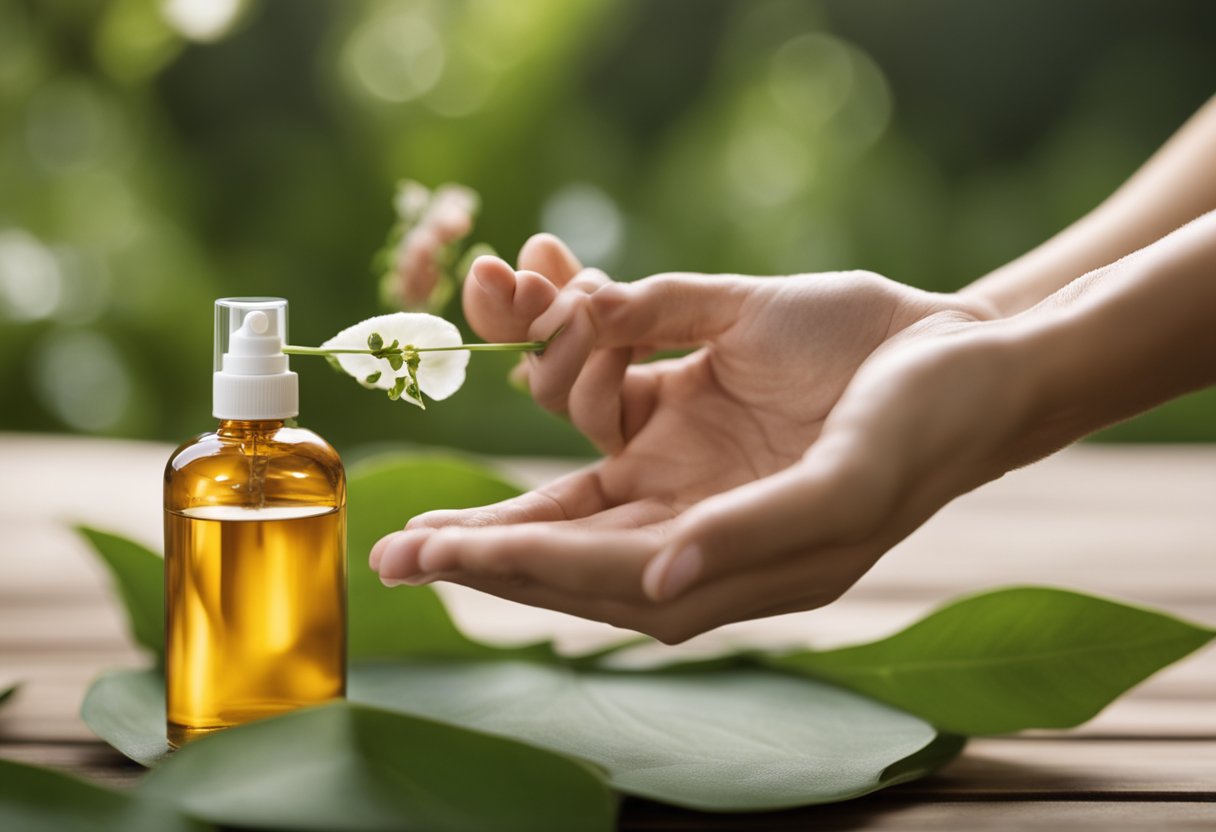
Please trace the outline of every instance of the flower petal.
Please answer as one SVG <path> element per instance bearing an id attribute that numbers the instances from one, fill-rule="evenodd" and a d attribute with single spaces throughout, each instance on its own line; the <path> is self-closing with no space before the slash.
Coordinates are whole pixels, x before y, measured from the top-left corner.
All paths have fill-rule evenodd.
<path id="1" fill-rule="evenodd" d="M 379 334 L 386 345 L 396 340 L 402 346 L 428 347 L 457 346 L 463 342 L 456 326 L 439 317 L 420 313 L 395 313 L 372 317 L 344 329 L 321 345 L 326 348 L 367 349 L 367 338 L 374 332 Z M 470 355 L 467 350 L 436 352 L 424 352 L 419 355 L 418 385 L 421 392 L 436 400 L 447 399 L 462 386 Z M 334 356 L 344 371 L 366 385 L 366 379 L 378 371 L 381 376 L 370 386 L 387 391 L 392 388 L 398 378 L 409 375 L 405 367 L 394 370 L 387 360 L 363 354 L 339 354 Z"/>

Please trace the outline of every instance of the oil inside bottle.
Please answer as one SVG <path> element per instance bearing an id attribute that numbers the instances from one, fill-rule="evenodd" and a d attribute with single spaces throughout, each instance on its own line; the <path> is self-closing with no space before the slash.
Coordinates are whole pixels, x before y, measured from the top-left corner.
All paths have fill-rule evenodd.
<path id="1" fill-rule="evenodd" d="M 168 739 L 176 747 L 205 733 L 345 695 L 345 597 L 344 508 L 340 506 L 290 505 L 258 507 L 211 505 L 166 511 L 166 636 Z"/>

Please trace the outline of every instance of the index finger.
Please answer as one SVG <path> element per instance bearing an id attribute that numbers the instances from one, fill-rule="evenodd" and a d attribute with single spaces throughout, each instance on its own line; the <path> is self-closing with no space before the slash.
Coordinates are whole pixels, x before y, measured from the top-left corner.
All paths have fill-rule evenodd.
<path id="1" fill-rule="evenodd" d="M 600 462 L 567 475 L 535 490 L 489 505 L 464 509 L 443 509 L 426 512 L 409 519 L 402 531 L 392 533 L 380 539 L 369 552 L 369 566 L 377 570 L 386 547 L 398 538 L 422 531 L 452 526 L 465 527 L 482 527 L 537 522 L 552 522 L 575 519 L 595 514 L 611 507 L 602 487 L 599 471 Z M 417 545 L 411 549 L 416 553 Z"/>
<path id="2" fill-rule="evenodd" d="M 600 480 L 600 463 L 595 463 L 526 493 L 486 506 L 454 510 L 442 509 L 427 512 L 410 519 L 404 528 L 411 529 L 430 527 L 509 525 L 530 522 L 549 522 L 576 519 L 600 512 L 610 507 Z"/>

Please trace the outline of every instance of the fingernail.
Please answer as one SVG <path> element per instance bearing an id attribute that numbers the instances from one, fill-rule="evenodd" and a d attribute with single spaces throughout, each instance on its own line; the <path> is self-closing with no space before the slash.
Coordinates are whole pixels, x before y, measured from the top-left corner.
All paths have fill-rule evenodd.
<path id="1" fill-rule="evenodd" d="M 382 538 L 374 544 L 369 554 L 369 567 L 374 571 L 378 571 L 379 563 L 381 559 L 386 542 L 386 538 Z"/>
<path id="2" fill-rule="evenodd" d="M 657 582 L 652 580 L 650 594 L 656 601 L 665 601 L 677 597 L 688 589 L 701 575 L 703 564 L 703 555 L 700 547 L 696 544 L 689 544 L 672 556 L 668 557 L 666 564 L 655 564 Z"/>
<path id="3" fill-rule="evenodd" d="M 492 270 L 497 268 L 497 264 L 484 266 L 485 271 L 477 268 L 475 263 L 472 273 L 480 286 L 501 300 L 510 300 L 513 293 L 513 286 L 503 278 L 504 273 L 495 275 Z"/>
<path id="4" fill-rule="evenodd" d="M 390 579 L 382 577 L 380 579 L 382 584 L 386 587 L 391 588 L 408 583 L 404 580 Z"/>

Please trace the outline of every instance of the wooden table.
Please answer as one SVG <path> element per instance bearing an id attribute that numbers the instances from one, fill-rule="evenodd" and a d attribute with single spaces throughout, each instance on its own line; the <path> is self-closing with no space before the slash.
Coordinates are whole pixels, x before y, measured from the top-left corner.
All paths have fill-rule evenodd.
<path id="1" fill-rule="evenodd" d="M 1085 447 L 1073 449 L 959 499 L 889 555 L 843 599 L 827 609 L 738 625 L 692 640 L 684 650 L 714 650 L 726 643 L 829 645 L 864 640 L 899 628 L 951 596 L 1012 583 L 1051 583 L 1149 604 L 1211 625 L 1216 623 L 1216 447 Z M 931 778 L 843 804 L 758 816 L 700 815 L 637 801 L 626 802 L 621 821 L 625 829 L 1022 829 L 1216 829 L 1216 649 L 1211 648 L 1159 674 L 1080 729 L 974 740 L 962 757 Z M 121 612 L 102 568 L 68 526 L 82 521 L 160 546 L 160 475 L 170 448 L 158 444 L 0 434 L 0 686 L 24 682 L 15 700 L 0 710 L 0 757 L 60 768 L 99 782 L 125 787 L 138 779 L 142 770 L 94 738 L 76 714 L 89 680 L 103 668 L 144 663 L 127 638 Z M 574 649 L 615 638 L 611 628 L 446 587 L 442 589 L 459 623 L 475 637 L 521 641 L 550 635 Z M 503 461 L 502 468 L 533 484 L 570 467 L 566 462 Z"/>

